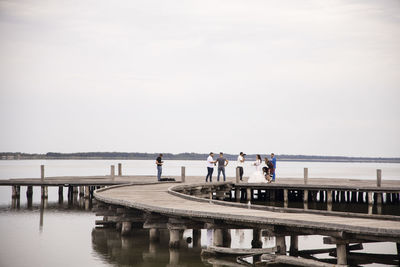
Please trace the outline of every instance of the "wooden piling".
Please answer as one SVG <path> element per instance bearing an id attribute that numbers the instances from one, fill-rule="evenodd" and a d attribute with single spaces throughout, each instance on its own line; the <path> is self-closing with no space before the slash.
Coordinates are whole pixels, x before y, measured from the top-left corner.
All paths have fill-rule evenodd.
<path id="1" fill-rule="evenodd" d="M 347 265 L 347 255 L 346 244 L 336 244 L 337 258 L 337 264 L 340 265 Z"/>
<path id="2" fill-rule="evenodd" d="M 284 194 L 284 208 L 287 208 L 288 206 L 288 189 L 285 189 L 283 190 Z"/>
<path id="3" fill-rule="evenodd" d="M 251 243 L 252 247 L 253 248 L 262 248 L 261 234 L 261 230 L 257 228 L 254 228 L 253 231 L 253 239 Z"/>
<path id="4" fill-rule="evenodd" d="M 285 236 L 276 236 L 276 246 L 278 249 L 277 254 L 282 255 L 286 255 L 286 247 Z"/>
<path id="5" fill-rule="evenodd" d="M 358 203 L 363 203 L 364 201 L 364 192 L 359 191 L 358 193 L 357 200 Z"/>
<path id="6" fill-rule="evenodd" d="M 170 229 L 169 232 L 170 238 L 169 243 L 169 247 L 172 248 L 179 248 L 180 246 L 180 230 L 178 229 Z"/>
<path id="7" fill-rule="evenodd" d="M 71 198 L 72 200 L 73 194 L 73 188 L 70 184 L 68 187 L 68 193 L 67 193 L 69 201 Z"/>
<path id="8" fill-rule="evenodd" d="M 247 188 L 246 193 L 246 200 L 250 202 L 251 200 L 251 195 L 252 191 L 251 193 L 251 188 Z"/>
<path id="9" fill-rule="evenodd" d="M 213 234 L 213 245 L 216 246 L 223 246 L 223 230 L 221 229 L 214 229 Z"/>
<path id="10" fill-rule="evenodd" d="M 346 201 L 346 192 L 344 191 L 340 191 L 340 202 L 343 203 Z"/>
<path id="11" fill-rule="evenodd" d="M 159 230 L 155 228 L 151 228 L 150 230 L 149 228 L 149 238 L 150 242 L 158 242 L 160 239 L 160 232 Z"/>
<path id="12" fill-rule="evenodd" d="M 237 184 L 240 183 L 240 171 L 238 167 L 236 169 L 236 182 Z"/>
<path id="13" fill-rule="evenodd" d="M 46 186 L 41 186 L 41 197 L 44 198 L 48 198 L 48 187 Z"/>
<path id="14" fill-rule="evenodd" d="M 332 203 L 332 190 L 327 190 L 327 203 Z"/>
<path id="15" fill-rule="evenodd" d="M 122 176 L 122 164 L 120 163 L 118 163 L 118 176 Z"/>
<path id="16" fill-rule="evenodd" d="M 377 187 L 381 187 L 382 173 L 381 169 L 377 169 Z"/>
<path id="17" fill-rule="evenodd" d="M 352 191 L 351 194 L 351 202 L 355 203 L 356 201 L 357 203 L 357 192 L 356 191 Z"/>
<path id="18" fill-rule="evenodd" d="M 367 196 L 368 200 L 368 203 L 369 205 L 373 205 L 373 192 L 371 191 L 370 190 L 367 194 L 368 198 Z"/>
<path id="19" fill-rule="evenodd" d="M 332 205 L 333 201 L 332 200 L 332 192 L 333 191 L 329 190 L 327 192 L 327 211 L 332 211 Z"/>
<path id="20" fill-rule="evenodd" d="M 290 244 L 289 255 L 292 256 L 297 256 L 298 252 L 298 236 L 296 235 L 291 235 L 290 238 Z"/>
<path id="21" fill-rule="evenodd" d="M 84 186 L 79 186 L 79 196 L 84 196 Z"/>
<path id="22" fill-rule="evenodd" d="M 111 165 L 110 174 L 111 179 L 114 180 L 115 180 L 115 165 Z"/>
<path id="23" fill-rule="evenodd" d="M 85 198 L 89 198 L 90 196 L 90 186 L 86 185 L 88 186 L 85 186 L 84 192 L 84 196 Z"/>
<path id="24" fill-rule="evenodd" d="M 236 202 L 240 202 L 240 189 L 239 188 L 235 188 L 235 196 Z"/>
<path id="25" fill-rule="evenodd" d="M 18 197 L 17 190 L 17 186 L 12 186 L 12 198 L 17 198 Z"/>
<path id="26" fill-rule="evenodd" d="M 132 225 L 130 221 L 124 221 L 123 223 L 122 221 L 121 234 L 122 235 L 129 235 L 131 230 L 131 227 Z"/>
<path id="27" fill-rule="evenodd" d="M 201 230 L 199 229 L 193 229 L 192 232 L 193 247 L 196 248 L 201 248 Z"/>
<path id="28" fill-rule="evenodd" d="M 26 195 L 28 199 L 31 199 L 33 195 L 33 190 L 32 186 L 27 186 L 27 188 Z"/>
<path id="29" fill-rule="evenodd" d="M 308 184 L 308 168 L 304 168 L 304 184 Z"/>
<path id="30" fill-rule="evenodd" d="M 308 192 L 309 194 L 308 190 L 304 190 L 303 200 L 305 204 L 306 203 L 308 202 Z"/>
<path id="31" fill-rule="evenodd" d="M 41 176 L 41 180 L 43 183 L 45 176 L 45 172 L 44 165 L 40 165 Z"/>
<path id="32" fill-rule="evenodd" d="M 181 182 L 184 183 L 185 183 L 185 166 L 181 166 Z"/>

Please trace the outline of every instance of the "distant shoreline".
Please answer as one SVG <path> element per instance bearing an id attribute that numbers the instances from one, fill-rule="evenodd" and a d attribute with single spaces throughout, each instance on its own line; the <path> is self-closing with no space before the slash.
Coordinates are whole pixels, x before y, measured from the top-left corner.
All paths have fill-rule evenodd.
<path id="1" fill-rule="evenodd" d="M 159 153 L 141 153 L 135 152 L 131 153 L 121 152 L 94 152 L 72 153 L 61 153 L 49 152 L 45 154 L 34 154 L 14 152 L 0 152 L 0 160 L 155 160 Z M 281 155 L 277 154 L 276 157 L 279 161 L 302 162 L 337 162 L 360 163 L 400 163 L 400 158 L 367 157 L 345 157 L 341 156 L 293 155 Z M 168 153 L 164 153 L 164 160 L 197 160 L 202 161 L 207 158 L 208 154 L 192 153 L 182 153 L 176 154 Z M 237 159 L 237 155 L 233 154 L 223 154 L 227 159 L 235 161 Z M 246 156 L 247 160 L 255 160 L 256 154 L 250 154 Z M 261 154 L 263 158 L 270 155 Z"/>

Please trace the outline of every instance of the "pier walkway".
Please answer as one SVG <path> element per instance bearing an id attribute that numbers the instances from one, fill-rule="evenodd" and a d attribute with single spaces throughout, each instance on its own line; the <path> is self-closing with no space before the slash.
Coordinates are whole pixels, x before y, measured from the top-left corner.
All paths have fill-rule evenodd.
<path id="1" fill-rule="evenodd" d="M 230 207 L 223 205 L 219 205 L 214 202 L 210 203 L 200 202 L 182 198 L 171 194 L 168 191 L 172 184 L 153 184 L 151 185 L 142 185 L 120 186 L 98 190 L 95 194 L 96 199 L 109 204 L 124 206 L 148 212 L 153 212 L 167 216 L 178 217 L 205 222 L 222 221 L 226 224 L 241 226 L 242 228 L 258 226 L 267 228 L 272 226 L 283 227 L 291 230 L 298 229 L 299 232 L 313 230 L 316 234 L 321 233 L 325 234 L 330 233 L 331 236 L 351 237 L 361 239 L 400 241 L 400 221 L 393 221 L 362 218 L 344 218 L 340 216 L 332 216 L 303 213 L 300 209 L 298 213 L 284 213 L 250 209 L 251 208 Z"/>

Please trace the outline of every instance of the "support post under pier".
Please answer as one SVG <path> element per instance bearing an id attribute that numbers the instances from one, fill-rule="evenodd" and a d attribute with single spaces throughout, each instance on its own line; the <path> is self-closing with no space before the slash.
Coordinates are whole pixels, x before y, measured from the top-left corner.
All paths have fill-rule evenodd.
<path id="1" fill-rule="evenodd" d="M 337 253 L 337 264 L 340 265 L 347 265 L 347 255 L 346 244 L 338 244 L 336 245 Z"/>

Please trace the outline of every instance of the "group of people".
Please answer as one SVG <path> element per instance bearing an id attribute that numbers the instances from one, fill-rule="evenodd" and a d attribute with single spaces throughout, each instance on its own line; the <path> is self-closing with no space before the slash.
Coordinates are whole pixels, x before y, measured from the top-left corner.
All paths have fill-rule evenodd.
<path id="1" fill-rule="evenodd" d="M 256 155 L 256 161 L 252 163 L 256 170 L 250 176 L 247 182 L 250 183 L 268 183 L 275 182 L 276 158 L 272 152 L 270 161 L 266 156 L 263 163 L 260 155 Z M 207 171 L 206 182 L 212 182 L 212 177 L 214 169 L 214 166 L 218 165 L 217 166 L 218 173 L 217 178 L 218 183 L 220 179 L 220 174 L 222 173 L 224 182 L 226 179 L 225 168 L 229 162 L 224 156 L 223 152 L 220 152 L 218 158 L 214 160 L 214 153 L 210 151 L 207 161 Z M 237 167 L 239 174 L 240 179 L 242 182 L 244 171 L 244 166 L 246 154 L 241 151 L 237 159 Z M 157 178 L 159 182 L 161 180 L 163 160 L 162 161 L 163 154 L 159 154 L 156 160 L 157 172 Z"/>
<path id="2" fill-rule="evenodd" d="M 251 174 L 247 182 L 250 183 L 268 183 L 275 182 L 275 178 L 276 160 L 274 153 L 271 153 L 271 161 L 266 156 L 263 163 L 260 155 L 256 155 L 256 160 L 253 164 L 257 170 Z M 220 175 L 222 172 L 224 181 L 226 181 L 225 168 L 228 165 L 229 161 L 224 157 L 223 152 L 219 152 L 219 157 L 214 161 L 214 153 L 210 151 L 207 161 L 207 171 L 206 182 L 212 182 L 212 175 L 214 170 L 214 166 L 218 165 L 217 168 L 218 172 L 217 179 L 218 182 L 220 179 Z M 241 181 L 243 180 L 245 156 L 247 155 L 240 151 L 237 161 L 237 167 L 239 175 Z"/>

